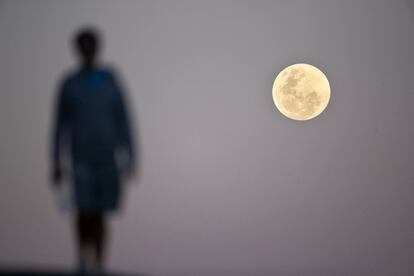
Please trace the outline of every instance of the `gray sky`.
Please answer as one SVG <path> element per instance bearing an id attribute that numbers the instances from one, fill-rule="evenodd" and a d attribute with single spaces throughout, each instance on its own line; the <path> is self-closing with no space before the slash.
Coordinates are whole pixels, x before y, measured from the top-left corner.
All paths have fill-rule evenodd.
<path id="1" fill-rule="evenodd" d="M 113 218 L 109 263 L 111 269 L 160 275 L 357 275 L 413 275 L 414 236 L 413 201 L 414 108 L 413 55 L 414 5 L 412 1 L 321 1 L 40 1 L 0 1 L 0 126 L 1 130 L 0 159 L 0 264 L 71 267 L 75 261 L 70 217 L 59 214 L 48 184 L 48 146 L 53 101 L 57 84 L 64 73 L 76 63 L 68 41 L 76 29 L 85 24 L 94 24 L 103 31 L 105 38 L 104 60 L 118 69 L 128 90 L 141 157 L 140 176 L 127 190 L 124 211 Z M 283 68 L 294 63 L 311 63 L 325 72 L 331 84 L 331 101 L 325 113 L 311 121 L 299 122 L 287 119 L 274 108 L 271 91 L 274 79 Z"/>

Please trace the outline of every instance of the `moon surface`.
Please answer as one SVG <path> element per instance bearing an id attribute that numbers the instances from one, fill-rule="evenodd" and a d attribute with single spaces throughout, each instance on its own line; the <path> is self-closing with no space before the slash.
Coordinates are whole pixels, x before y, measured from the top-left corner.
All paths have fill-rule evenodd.
<path id="1" fill-rule="evenodd" d="M 314 118 L 322 113 L 329 103 L 331 92 L 329 82 L 324 73 L 314 66 L 307 64 L 294 64 L 283 69 L 277 76 L 274 82 L 272 91 L 274 103 L 279 111 L 288 118 L 295 120 L 304 121 Z"/>

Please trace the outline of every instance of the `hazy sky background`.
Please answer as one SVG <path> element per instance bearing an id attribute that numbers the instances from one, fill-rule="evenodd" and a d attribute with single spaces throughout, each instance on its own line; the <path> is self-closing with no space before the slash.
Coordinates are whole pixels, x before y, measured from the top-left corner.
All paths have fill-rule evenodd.
<path id="1" fill-rule="evenodd" d="M 0 236 L 0 264 L 63 267 L 71 268 L 75 262 L 71 220 L 58 212 L 48 181 L 49 166 L 48 145 L 54 95 L 63 73 L 72 68 L 76 62 L 69 42 L 74 32 L 85 24 L 92 24 L 103 30 L 105 41 L 103 60 L 118 69 L 128 91 L 141 156 L 140 175 L 128 189 L 124 212 L 113 219 L 109 263 L 111 269 L 160 275 L 332 275 L 397 276 L 414 274 L 414 164 L 414 68 L 414 2 L 377 0 L 334 1 L 330 0 L 271 1 L 0 1 Z M 330 104 L 322 115 L 308 122 L 299 122 L 287 119 L 274 108 L 271 90 L 274 79 L 279 71 L 292 63 L 310 63 L 324 71 L 330 81 L 332 91 Z"/>

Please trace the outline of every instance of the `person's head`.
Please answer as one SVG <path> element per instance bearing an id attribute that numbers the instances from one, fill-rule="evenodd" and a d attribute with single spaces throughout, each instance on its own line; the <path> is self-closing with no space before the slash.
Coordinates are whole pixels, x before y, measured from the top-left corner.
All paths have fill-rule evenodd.
<path id="1" fill-rule="evenodd" d="M 95 65 L 96 57 L 100 49 L 100 38 L 99 33 L 95 28 L 87 27 L 89 28 L 84 28 L 77 32 L 74 38 L 74 43 L 75 49 L 79 55 L 81 62 L 83 67 L 87 68 L 91 68 Z"/>

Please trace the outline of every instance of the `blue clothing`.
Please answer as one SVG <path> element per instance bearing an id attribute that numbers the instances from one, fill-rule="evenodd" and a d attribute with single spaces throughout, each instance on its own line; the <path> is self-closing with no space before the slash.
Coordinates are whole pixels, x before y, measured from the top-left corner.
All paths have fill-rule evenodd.
<path id="1" fill-rule="evenodd" d="M 126 153 L 129 162 L 133 162 L 134 154 L 126 107 L 123 98 L 121 89 L 113 74 L 108 70 L 78 71 L 69 75 L 64 79 L 58 96 L 56 120 L 53 148 L 53 161 L 55 166 L 60 166 L 61 158 L 61 147 L 70 147 L 72 162 L 76 205 L 79 210 L 86 211 L 104 211 L 116 209 L 118 205 L 120 190 L 119 170 L 116 159 L 120 152 Z"/>

